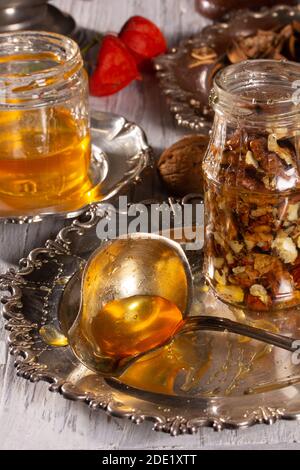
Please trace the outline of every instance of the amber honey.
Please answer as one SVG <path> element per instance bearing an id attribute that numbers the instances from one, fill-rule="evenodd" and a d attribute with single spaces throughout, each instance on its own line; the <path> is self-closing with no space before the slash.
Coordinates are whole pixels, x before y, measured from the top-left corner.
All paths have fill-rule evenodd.
<path id="1" fill-rule="evenodd" d="M 69 344 L 68 339 L 58 328 L 56 328 L 54 324 L 50 323 L 50 324 L 43 325 L 39 330 L 39 333 L 44 342 L 49 345 L 55 347 L 63 347 L 68 345 Z"/>
<path id="2" fill-rule="evenodd" d="M 14 111 L 0 112 L 0 197 L 4 202 L 10 198 L 13 199 L 13 203 L 19 210 L 31 204 L 37 207 L 56 205 L 60 199 L 69 193 L 80 190 L 86 191 L 91 184 L 88 178 L 88 172 L 90 157 L 90 140 L 89 135 L 81 137 L 78 131 L 78 125 L 67 110 L 50 108 L 33 111 Z M 43 123 L 46 127 L 46 133 L 43 127 Z"/>
<path id="3" fill-rule="evenodd" d="M 100 352 L 103 356 L 124 357 L 133 356 L 152 349 L 168 340 L 179 329 L 182 322 L 182 315 L 177 306 L 170 301 L 160 296 L 137 295 L 112 301 L 104 305 L 95 317 L 91 317 L 86 313 L 75 328 L 70 330 L 70 343 L 75 343 L 83 336 L 93 348 L 95 352 Z M 68 344 L 67 338 L 52 323 L 41 327 L 39 332 L 45 342 L 52 346 L 64 346 Z"/>
<path id="4" fill-rule="evenodd" d="M 13 52 L 0 57 L 0 79 L 5 80 L 7 91 L 0 93 L 0 216 L 9 213 L 19 213 L 41 208 L 52 208 L 61 205 L 64 200 L 73 199 L 75 209 L 81 197 L 83 204 L 92 185 L 88 174 L 91 151 L 87 104 L 87 85 L 86 74 L 82 67 L 82 60 L 77 46 L 72 41 L 60 36 L 43 33 L 20 33 L 15 36 L 19 42 L 18 53 Z M 28 34 L 38 50 L 31 52 L 22 52 L 22 48 L 26 49 L 26 38 Z M 8 52 L 12 47 L 11 42 L 8 38 Z"/>
<path id="5" fill-rule="evenodd" d="M 159 296 L 137 295 L 130 297 L 111 301 L 104 305 L 102 309 L 93 317 L 89 317 L 89 312 L 85 312 L 82 316 L 78 327 L 75 331 L 75 336 L 79 335 L 85 337 L 92 349 L 104 356 L 111 356 L 117 358 L 122 358 L 135 355 L 149 350 L 164 342 L 173 335 L 182 320 L 182 314 L 176 305 L 166 299 Z"/>
<path id="6" fill-rule="evenodd" d="M 198 385 L 203 376 L 207 373 L 211 365 L 212 357 L 212 353 L 209 348 L 204 348 L 200 354 L 195 345 L 195 341 L 198 337 L 194 332 L 190 334 L 179 336 L 170 344 L 152 352 L 139 359 L 134 363 L 121 375 L 120 380 L 130 386 L 158 393 L 162 393 L 170 395 L 175 394 L 175 383 L 179 373 L 184 372 L 185 376 L 185 380 L 181 387 L 182 391 L 188 392 Z"/>

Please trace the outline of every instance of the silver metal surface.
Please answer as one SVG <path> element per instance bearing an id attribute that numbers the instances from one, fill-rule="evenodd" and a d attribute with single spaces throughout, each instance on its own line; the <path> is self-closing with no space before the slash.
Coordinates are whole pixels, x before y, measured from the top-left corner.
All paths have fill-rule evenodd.
<path id="1" fill-rule="evenodd" d="M 190 75 L 187 65 L 187 57 L 190 51 L 203 46 L 214 47 L 214 43 L 228 42 L 228 36 L 236 33 L 243 35 L 251 34 L 259 29 L 278 29 L 279 24 L 284 25 L 294 20 L 300 21 L 300 6 L 291 7 L 287 6 L 276 6 L 272 8 L 264 8 L 259 12 L 244 10 L 230 15 L 228 21 L 216 23 L 207 26 L 197 35 L 192 38 L 183 40 L 178 47 L 171 49 L 169 53 L 162 55 L 155 59 L 155 66 L 160 82 L 162 92 L 166 97 L 170 110 L 173 114 L 178 125 L 207 134 L 211 128 L 213 115 L 208 105 L 209 90 L 207 88 L 204 101 L 203 90 L 198 92 L 207 78 L 204 71 L 202 76 L 197 75 L 195 67 Z"/>
<path id="2" fill-rule="evenodd" d="M 128 189 L 130 184 L 138 180 L 143 170 L 150 164 L 151 156 L 151 150 L 147 142 L 146 136 L 141 128 L 137 125 L 128 121 L 123 117 L 109 113 L 96 111 L 91 111 L 91 120 L 92 156 L 90 170 L 91 178 L 94 184 L 94 188 L 100 187 L 102 197 L 100 202 L 108 201 L 122 190 Z M 86 211 L 88 206 L 86 205 L 75 210 L 69 209 L 68 205 L 73 205 L 72 199 L 67 201 L 62 201 L 59 207 L 48 209 L 39 210 L 34 213 L 26 214 L 17 216 L 13 214 L 4 217 L 0 217 L 0 223 L 10 223 L 21 224 L 26 223 L 39 222 L 45 218 L 51 216 L 66 218 L 74 218 Z"/>
<path id="3" fill-rule="evenodd" d="M 36 30 L 45 30 L 67 35 L 74 35 L 76 29 L 75 26 L 75 22 L 71 16 L 64 13 L 52 5 L 48 5 L 48 0 L 2 0 L 0 3 L 0 32 L 35 29 Z"/>
<path id="4" fill-rule="evenodd" d="M 152 384 L 163 374 L 174 379 L 174 387 L 171 395 L 163 390 L 154 392 L 143 380 L 139 385 L 128 380 L 105 379 L 85 368 L 75 357 L 69 347 L 53 348 L 44 343 L 38 332 L 42 325 L 61 322 L 62 328 L 66 328 L 68 321 L 72 322 L 78 310 L 80 290 L 71 285 L 79 281 L 74 274 L 82 270 L 91 254 L 99 245 L 95 227 L 103 215 L 93 206 L 88 212 L 60 232 L 55 240 L 47 242 L 45 247 L 33 250 L 28 257 L 22 260 L 18 271 L 11 271 L 0 277 L 0 289 L 5 292 L 2 298 L 11 351 L 14 356 L 17 374 L 32 381 L 44 380 L 50 383 L 50 390 L 61 393 L 65 398 L 84 402 L 94 409 L 103 409 L 109 414 L 138 423 L 148 420 L 153 422 L 154 429 L 172 434 L 195 433 L 201 426 L 211 426 L 216 430 L 227 428 L 241 428 L 260 423 L 272 424 L 279 419 L 300 419 L 300 382 L 299 365 L 290 352 L 227 333 L 197 331 L 181 336 L 181 343 L 174 344 L 175 352 L 180 351 L 184 365 L 165 363 L 163 359 L 155 363 L 148 361 L 151 367 L 155 364 L 155 374 L 150 367 Z M 300 337 L 300 321 L 299 310 L 293 309 L 270 314 L 264 313 L 258 318 L 221 303 L 204 284 L 199 253 L 187 253 L 193 273 L 194 293 L 191 315 L 221 316 L 289 336 Z M 62 305 L 62 298 L 64 303 L 64 318 L 59 319 L 58 314 Z"/>
<path id="5" fill-rule="evenodd" d="M 186 318 L 189 313 L 193 296 L 192 285 L 192 277 L 188 261 L 182 248 L 174 241 L 160 235 L 149 233 L 133 233 L 110 241 L 93 253 L 84 270 L 83 277 L 87 274 L 93 262 L 99 266 L 97 274 L 97 307 L 99 311 L 107 302 L 135 295 L 155 295 L 165 298 L 175 304 Z M 174 270 L 169 268 L 170 261 Z M 168 281 L 164 282 L 167 274 Z M 130 278 L 130 286 L 127 285 Z M 178 285 L 179 280 L 183 283 Z"/>

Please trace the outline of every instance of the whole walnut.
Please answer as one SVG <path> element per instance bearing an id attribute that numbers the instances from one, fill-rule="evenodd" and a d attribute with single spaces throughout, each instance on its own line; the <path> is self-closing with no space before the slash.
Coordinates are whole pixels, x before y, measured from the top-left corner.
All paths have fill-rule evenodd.
<path id="1" fill-rule="evenodd" d="M 209 137 L 202 135 L 191 135 L 180 140 L 164 151 L 161 156 L 158 162 L 158 171 L 168 190 L 173 195 L 183 196 L 189 193 L 199 193 L 203 194 L 203 182 L 202 163 L 209 141 Z"/>

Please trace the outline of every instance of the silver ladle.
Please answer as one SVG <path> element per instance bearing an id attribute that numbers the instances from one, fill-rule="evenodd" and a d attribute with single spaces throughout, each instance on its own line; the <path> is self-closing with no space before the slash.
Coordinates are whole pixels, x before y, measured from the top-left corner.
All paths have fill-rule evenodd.
<path id="1" fill-rule="evenodd" d="M 219 331 L 225 331 L 254 339 L 292 352 L 297 350 L 296 339 L 271 332 L 225 318 L 210 316 L 196 316 L 188 317 L 193 297 L 193 282 L 189 263 L 185 254 L 179 243 L 155 234 L 143 233 L 135 233 L 111 241 L 100 248 L 92 255 L 84 270 L 82 282 L 82 288 L 81 307 L 77 317 L 68 335 L 69 342 L 75 354 L 83 364 L 104 376 L 119 376 L 132 364 L 147 354 L 169 343 L 182 334 L 198 330 Z M 81 334 L 80 341 L 74 332 L 80 323 L 83 309 L 91 315 L 96 314 L 110 301 L 129 297 L 135 295 L 153 295 L 162 297 L 170 301 L 178 307 L 182 313 L 183 319 L 175 333 L 151 349 L 146 350 L 138 354 L 121 358 L 106 355 L 93 351 L 88 351 L 89 346 Z M 96 275 L 93 274 L 92 289 L 85 299 L 83 290 L 90 275 L 92 266 L 97 267 Z"/>

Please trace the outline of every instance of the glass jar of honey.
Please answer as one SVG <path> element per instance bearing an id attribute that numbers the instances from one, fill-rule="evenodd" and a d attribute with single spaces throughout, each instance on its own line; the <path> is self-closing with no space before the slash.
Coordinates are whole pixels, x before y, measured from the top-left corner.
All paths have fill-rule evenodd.
<path id="1" fill-rule="evenodd" d="M 75 208 L 77 203 L 91 188 L 91 182 L 89 178 L 89 167 L 91 151 L 88 107 L 88 81 L 78 45 L 71 39 L 60 35 L 44 32 L 33 32 L 29 31 L 0 34 L 0 217 L 9 214 L 20 214 L 45 208 L 59 207 L 65 199 L 73 200 Z"/>
<path id="2" fill-rule="evenodd" d="M 300 304 L 300 169 L 299 164 L 300 136 L 300 65 L 295 63 L 264 60 L 257 60 L 231 65 L 216 75 L 210 101 L 215 111 L 215 116 L 210 143 L 204 161 L 205 184 L 206 188 L 205 203 L 205 268 L 208 281 L 220 298 L 228 303 L 257 312 L 292 306 Z"/>

